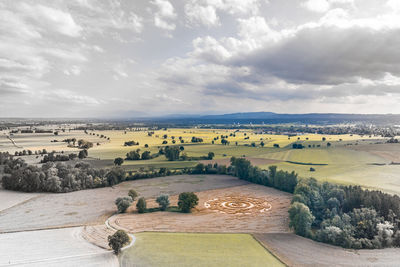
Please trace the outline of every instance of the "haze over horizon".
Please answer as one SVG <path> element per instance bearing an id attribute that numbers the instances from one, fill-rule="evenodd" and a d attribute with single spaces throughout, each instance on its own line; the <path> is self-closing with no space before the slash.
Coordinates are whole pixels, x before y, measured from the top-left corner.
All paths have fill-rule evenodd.
<path id="1" fill-rule="evenodd" d="M 40 117 L 44 118 L 158 116 L 169 114 L 222 114 L 265 110 L 278 113 L 340 113 L 373 114 L 400 113 L 400 52 L 400 1 L 356 0 L 187 0 L 162 0 L 140 1 L 100 0 L 47 1 L 41 0 L 3 0 L 0 5 L 0 117 Z"/>

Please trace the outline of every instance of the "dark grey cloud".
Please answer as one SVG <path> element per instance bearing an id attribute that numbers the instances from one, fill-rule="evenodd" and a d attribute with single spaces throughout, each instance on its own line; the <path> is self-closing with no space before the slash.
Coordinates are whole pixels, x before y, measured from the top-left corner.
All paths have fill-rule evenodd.
<path id="1" fill-rule="evenodd" d="M 295 33 L 294 37 L 288 37 L 272 46 L 258 49 L 233 61 L 234 64 L 251 67 L 255 73 L 272 75 L 291 83 L 299 84 L 306 83 L 311 84 L 334 85 L 357 82 L 359 77 L 375 80 L 380 79 L 387 73 L 400 76 L 400 54 L 397 49 L 400 45 L 400 29 L 376 30 L 365 27 L 353 27 L 346 29 L 333 26 L 323 26 L 314 28 L 306 28 Z"/>

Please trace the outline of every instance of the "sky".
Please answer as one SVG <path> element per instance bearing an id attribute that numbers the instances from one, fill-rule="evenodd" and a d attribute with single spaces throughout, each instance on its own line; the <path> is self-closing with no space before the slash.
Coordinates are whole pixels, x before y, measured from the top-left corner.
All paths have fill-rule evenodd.
<path id="1" fill-rule="evenodd" d="M 280 113 L 332 112 L 337 113 L 400 113 L 400 13 L 400 0 L 153 0 L 51 0 L 1 0 L 0 5 L 0 117 L 95 117 L 99 118 L 118 117 L 129 118 L 175 114 L 217 114 L 237 112 L 270 111 Z"/>

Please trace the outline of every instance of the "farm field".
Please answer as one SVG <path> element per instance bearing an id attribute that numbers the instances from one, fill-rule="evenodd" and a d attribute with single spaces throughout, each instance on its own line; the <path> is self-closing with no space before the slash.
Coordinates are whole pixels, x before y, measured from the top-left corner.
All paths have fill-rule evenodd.
<path id="1" fill-rule="evenodd" d="M 113 159 L 117 157 L 125 158 L 127 152 L 138 149 L 142 151 L 148 150 L 156 154 L 165 139 L 169 143 L 165 145 L 173 145 L 172 141 L 176 140 L 175 144 L 184 146 L 184 152 L 190 157 L 204 157 L 210 152 L 214 152 L 215 157 L 213 162 L 228 164 L 230 157 L 245 157 L 251 160 L 253 164 L 265 169 L 271 165 L 277 165 L 279 169 L 290 171 L 296 171 L 300 177 L 313 177 L 322 181 L 330 181 L 345 184 L 360 184 L 368 188 L 383 190 L 390 193 L 400 193 L 400 181 L 396 176 L 400 169 L 400 165 L 388 165 L 392 162 L 400 161 L 400 144 L 385 144 L 383 139 L 375 136 L 343 135 L 327 135 L 311 134 L 288 137 L 284 135 L 259 134 L 251 130 L 203 129 L 178 129 L 172 128 L 165 130 L 157 130 L 150 137 L 147 131 L 142 130 L 134 131 L 129 130 L 91 131 L 87 134 L 82 131 L 68 129 L 64 132 L 60 131 L 58 137 L 51 134 L 14 134 L 13 140 L 24 149 L 38 150 L 44 148 L 50 151 L 78 151 L 76 147 L 69 147 L 63 142 L 50 142 L 55 139 L 61 141 L 68 138 L 84 139 L 94 143 L 94 147 L 89 150 L 89 158 L 85 160 L 96 167 L 113 167 Z M 150 160 L 125 161 L 122 167 L 126 170 L 133 170 L 165 167 L 171 169 L 179 169 L 187 167 L 194 167 L 199 161 L 168 161 L 163 155 Z M 3 133 L 0 137 L 0 151 L 21 151 L 22 148 L 16 148 Z M 22 156 L 29 163 L 36 163 L 40 161 L 41 156 Z M 305 149 L 292 149 L 290 144 L 294 142 L 304 144 Z M 220 144 L 220 135 L 228 136 L 229 145 Z M 193 136 L 203 138 L 203 143 L 190 143 Z M 140 142 L 138 146 L 123 146 L 126 141 Z M 110 140 L 100 138 L 101 135 L 108 136 Z M 179 137 L 184 140 L 183 144 L 179 142 Z M 259 146 L 262 140 L 266 146 Z M 280 148 L 273 147 L 274 144 L 279 144 Z M 310 167 L 314 168 L 315 172 L 310 172 Z M 215 144 L 210 143 L 217 137 Z M 207 164 L 211 161 L 200 161 Z M 327 141 L 321 141 L 324 136 Z M 150 147 L 145 149 L 145 143 Z M 327 147 L 328 141 L 332 146 Z M 254 142 L 256 147 L 250 145 Z"/>
<path id="2" fill-rule="evenodd" d="M 375 249 L 371 250 L 366 249 L 360 250 L 353 250 L 345 249 L 318 242 L 289 233 L 269 233 L 267 234 L 255 234 L 254 237 L 258 240 L 288 266 L 373 266 L 398 266 L 399 259 L 400 248 Z"/>
<path id="3" fill-rule="evenodd" d="M 51 193 L 41 194 L 36 197 L 0 212 L 0 233 L 5 232 L 29 230 L 71 226 L 78 226 L 87 224 L 102 223 L 117 210 L 116 209 L 114 202 L 117 197 L 126 196 L 128 191 L 133 188 L 142 196 L 147 198 L 157 196 L 162 193 L 173 195 L 186 191 L 201 191 L 247 184 L 248 183 L 231 176 L 211 175 L 182 175 L 178 176 L 173 176 L 149 179 L 124 182 L 116 186 L 58 194 Z M 12 192 L 1 190 L 0 195 L 4 192 L 17 198 L 22 194 L 18 192 Z"/>
<path id="4" fill-rule="evenodd" d="M 157 130 L 150 137 L 145 130 L 135 131 L 126 130 L 90 131 L 88 135 L 81 131 L 68 129 L 64 132 L 60 131 L 58 137 L 51 134 L 25 134 L 17 133 L 12 137 L 15 142 L 24 149 L 37 150 L 43 149 L 61 151 L 79 151 L 75 148 L 69 147 L 63 142 L 50 142 L 55 139 L 61 141 L 68 138 L 84 139 L 94 143 L 94 147 L 89 150 L 88 162 L 97 167 L 111 167 L 113 159 L 117 157 L 124 157 L 127 152 L 138 149 L 151 151 L 151 153 L 157 153 L 164 140 L 169 142 L 165 145 L 173 145 L 171 140 L 176 140 L 176 145 L 181 145 L 185 148 L 184 152 L 190 157 L 200 157 L 205 156 L 210 152 L 214 152 L 217 162 L 229 163 L 230 156 L 253 158 L 253 164 L 265 168 L 271 165 L 276 165 L 281 169 L 289 171 L 296 171 L 302 177 L 314 177 L 320 180 L 336 182 L 346 184 L 361 184 L 366 187 L 380 189 L 392 193 L 400 193 L 400 181 L 394 177 L 399 169 L 396 165 L 382 165 L 400 161 L 400 144 L 375 144 L 382 143 L 381 137 L 374 137 L 354 135 L 323 135 L 313 134 L 293 136 L 289 139 L 287 135 L 259 134 L 250 130 L 202 129 L 173 129 Z M 124 169 L 131 170 L 166 167 L 172 169 L 178 169 L 195 166 L 198 161 L 168 161 L 163 155 L 150 160 L 125 161 L 123 165 Z M 16 148 L 3 132 L 0 138 L 0 151 L 21 151 L 21 148 Z M 29 163 L 37 163 L 42 156 L 22 156 Z M 227 146 L 220 144 L 220 135 L 228 136 L 230 142 Z M 289 145 L 294 142 L 301 143 L 307 148 L 301 149 L 292 149 Z M 203 138 L 203 143 L 190 143 L 193 136 Z M 140 142 L 137 146 L 123 146 L 126 141 Z M 110 140 L 100 138 L 101 135 L 108 136 Z M 215 137 L 219 137 L 215 144 L 211 143 Z M 265 144 L 264 148 L 259 145 L 262 140 Z M 280 148 L 274 148 L 273 144 L 279 144 Z M 310 167 L 314 168 L 316 172 L 310 172 Z M 183 144 L 179 142 L 179 137 L 184 140 Z M 256 143 L 256 147 L 250 146 L 252 142 Z M 327 141 L 321 141 L 324 136 Z M 331 146 L 327 147 L 329 141 Z M 146 143 L 149 147 L 145 148 Z M 164 139 L 164 135 L 168 136 Z"/>
<path id="5" fill-rule="evenodd" d="M 40 195 L 39 193 L 29 193 L 10 191 L 6 190 L 2 190 L 0 186 L 0 215 L 2 211 L 7 209 L 25 202 Z"/>
<path id="6" fill-rule="evenodd" d="M 135 235 L 136 239 L 134 246 L 124 251 L 121 257 L 121 266 L 222 266 L 286 266 L 277 259 L 260 245 L 251 235 L 245 234 L 212 234 L 180 233 L 140 233 Z"/>
<path id="7" fill-rule="evenodd" d="M 289 232 L 288 220 L 288 209 L 290 205 L 291 195 L 277 190 L 259 185 L 251 184 L 247 185 L 198 192 L 199 204 L 188 214 L 173 212 L 156 212 L 141 214 L 133 213 L 133 207 L 125 214 L 119 214 L 111 217 L 109 221 L 110 225 L 117 229 L 122 229 L 133 233 L 150 231 L 173 232 L 246 233 Z M 149 199 L 147 206 L 150 208 L 158 206 L 154 199 Z M 178 196 L 170 196 L 171 205 L 176 205 Z"/>
<path id="8" fill-rule="evenodd" d="M 0 266 L 84 266 L 119 266 L 118 259 L 111 251 L 102 249 L 89 243 L 81 237 L 82 227 L 70 228 L 48 230 L 34 231 L 0 234 Z"/>

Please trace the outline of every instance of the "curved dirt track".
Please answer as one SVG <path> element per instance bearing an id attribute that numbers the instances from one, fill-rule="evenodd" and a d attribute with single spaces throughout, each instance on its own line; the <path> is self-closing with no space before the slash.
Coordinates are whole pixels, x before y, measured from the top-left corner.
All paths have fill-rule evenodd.
<path id="1" fill-rule="evenodd" d="M 0 234 L 0 266 L 111 266 L 119 266 L 117 257 L 110 251 L 105 250 L 89 243 L 81 237 L 82 227 L 70 228 L 48 230 L 34 231 Z"/>
<path id="2" fill-rule="evenodd" d="M 317 242 L 289 233 L 270 233 L 266 234 L 256 234 L 252 235 L 280 259 L 289 266 L 364 266 L 400 266 L 400 249 L 396 248 L 369 250 L 349 250 L 326 244 Z"/>
<path id="3" fill-rule="evenodd" d="M 288 232 L 288 208 L 290 204 L 291 195 L 271 188 L 253 184 L 205 191 L 197 193 L 199 200 L 198 206 L 189 214 L 174 212 L 157 212 L 141 214 L 135 213 L 119 214 L 110 218 L 109 222 L 112 227 L 122 229 L 131 232 L 157 231 L 166 232 L 197 232 L 220 233 L 257 233 Z M 208 201 L 216 198 L 228 200 L 220 203 L 221 205 L 214 210 L 207 207 Z M 229 202 L 229 199 L 236 199 L 240 202 L 233 204 L 237 207 L 224 207 L 223 204 Z M 176 205 L 177 201 L 177 195 L 170 197 L 171 205 Z M 148 207 L 156 207 L 157 205 L 154 200 L 148 200 Z M 251 209 L 243 209 L 244 203 L 252 203 Z M 263 209 L 269 205 L 273 206 L 268 210 Z M 264 207 L 264 203 L 269 204 Z"/>

